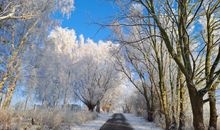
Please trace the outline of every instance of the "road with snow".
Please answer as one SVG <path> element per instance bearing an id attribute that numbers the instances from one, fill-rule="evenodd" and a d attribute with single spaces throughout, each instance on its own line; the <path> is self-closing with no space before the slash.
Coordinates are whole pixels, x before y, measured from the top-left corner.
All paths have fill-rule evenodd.
<path id="1" fill-rule="evenodd" d="M 156 127 L 157 126 L 153 123 L 147 122 L 146 121 L 143 117 L 139 117 L 135 116 L 132 114 L 124 114 L 116 113 L 114 114 L 99 114 L 97 119 L 86 123 L 84 124 L 79 126 L 75 126 L 70 129 L 73 130 L 163 130 L 163 129 Z"/>
<path id="2" fill-rule="evenodd" d="M 100 129 L 101 130 L 133 130 L 132 126 L 128 123 L 124 115 L 119 113 L 115 113 L 117 114 L 113 114 L 112 118 L 108 120 L 107 121 Z"/>

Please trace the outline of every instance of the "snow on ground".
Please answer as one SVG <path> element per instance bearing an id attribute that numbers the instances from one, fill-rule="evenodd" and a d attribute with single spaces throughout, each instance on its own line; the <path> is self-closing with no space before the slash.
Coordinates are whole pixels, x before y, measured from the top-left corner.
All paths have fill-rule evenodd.
<path id="1" fill-rule="evenodd" d="M 147 122 L 143 117 L 139 117 L 135 116 L 132 114 L 123 114 L 127 120 L 127 124 L 128 122 L 132 127 L 133 128 L 135 129 L 133 130 L 163 130 L 163 129 L 158 127 L 153 123 Z M 112 114 L 108 113 L 110 114 L 105 114 L 101 113 L 103 114 L 99 114 L 97 119 L 92 121 L 90 121 L 84 124 L 79 126 L 75 126 L 70 129 L 73 130 L 99 130 L 101 127 L 107 120 L 112 118 L 111 116 L 114 114 L 110 113 Z"/>
<path id="2" fill-rule="evenodd" d="M 133 115 L 134 114 L 124 114 L 125 118 L 126 116 L 127 121 L 134 129 L 135 130 L 164 130 L 161 128 L 157 127 L 154 123 L 148 122 L 142 117 L 138 117 Z"/>
<path id="3" fill-rule="evenodd" d="M 99 130 L 102 125 L 109 119 L 111 118 L 112 114 L 100 113 L 102 114 L 99 114 L 97 119 L 92 121 L 90 121 L 86 123 L 79 126 L 74 126 L 70 129 L 73 130 Z"/>

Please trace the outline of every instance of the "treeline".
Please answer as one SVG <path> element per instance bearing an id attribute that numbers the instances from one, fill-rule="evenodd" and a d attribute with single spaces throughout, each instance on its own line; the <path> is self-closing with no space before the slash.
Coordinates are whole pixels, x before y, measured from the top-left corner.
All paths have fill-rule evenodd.
<path id="1" fill-rule="evenodd" d="M 113 37 L 114 41 L 120 44 L 119 51 L 117 56 L 118 70 L 124 73 L 133 85 L 144 98 L 146 102 L 148 117 L 148 121 L 153 121 L 155 111 L 160 111 L 165 118 L 166 129 L 177 129 L 182 130 L 186 129 L 186 105 L 190 103 L 193 117 L 193 125 L 195 130 L 206 130 L 204 119 L 204 104 L 208 102 L 210 110 L 208 130 L 217 130 L 217 117 L 218 119 L 216 104 L 216 90 L 219 84 L 220 74 L 220 62 L 219 25 L 219 13 L 220 1 L 216 0 L 207 1 L 205 0 L 196 1 L 190 0 L 186 1 L 180 0 L 166 0 L 162 1 L 158 0 L 121 0 L 116 2 L 119 9 L 118 14 L 112 23 L 108 25 L 112 28 L 115 35 Z M 188 96 L 190 101 L 188 103 Z"/>
<path id="2" fill-rule="evenodd" d="M 23 60 L 22 65 L 27 67 L 21 72 L 24 77 L 21 77 L 27 94 L 26 101 L 32 98 L 32 101 L 39 102 L 43 106 L 47 106 L 53 108 L 57 106 L 66 105 L 77 102 L 81 102 L 89 109 L 87 110 L 93 111 L 96 106 L 105 98 L 106 93 L 112 91 L 121 84 L 120 81 L 120 76 L 119 72 L 115 70 L 114 65 L 114 59 L 111 51 L 116 47 L 110 42 L 106 42 L 100 41 L 97 43 L 90 39 L 84 40 L 83 34 L 78 38 L 76 35 L 74 30 L 60 27 L 56 27 L 51 31 L 47 41 L 43 47 L 39 46 L 32 46 L 25 51 L 25 56 Z"/>

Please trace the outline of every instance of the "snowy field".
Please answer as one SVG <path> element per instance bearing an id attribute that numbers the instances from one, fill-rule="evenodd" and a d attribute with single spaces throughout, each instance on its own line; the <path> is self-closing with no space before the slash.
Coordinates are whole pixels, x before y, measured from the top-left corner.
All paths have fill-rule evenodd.
<path id="1" fill-rule="evenodd" d="M 146 120 L 142 117 L 137 117 L 132 114 L 123 114 L 127 120 L 128 123 L 132 126 L 134 130 L 163 130 L 163 129 L 156 127 L 154 123 L 146 122 Z M 99 114 L 98 118 L 96 120 L 88 122 L 84 124 L 79 126 L 75 126 L 70 129 L 72 130 L 99 130 L 102 125 L 109 119 L 111 119 L 112 114 Z"/>

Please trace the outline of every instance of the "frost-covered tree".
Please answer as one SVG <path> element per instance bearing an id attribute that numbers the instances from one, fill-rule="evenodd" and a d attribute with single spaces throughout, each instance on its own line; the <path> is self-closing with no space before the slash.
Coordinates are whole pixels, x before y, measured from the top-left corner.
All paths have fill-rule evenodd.
<path id="1" fill-rule="evenodd" d="M 98 104 L 97 103 L 101 101 L 107 91 L 111 88 L 115 87 L 119 84 L 119 80 L 120 76 L 118 72 L 118 71 L 115 70 L 114 65 L 114 59 L 112 56 L 111 50 L 114 48 L 112 43 L 108 42 L 109 43 L 100 42 L 95 44 L 92 40 L 88 39 L 86 43 L 79 48 L 80 58 L 79 62 L 77 64 L 78 71 L 76 71 L 76 80 L 74 83 L 76 87 L 75 91 L 74 91 L 78 98 L 87 106 L 90 111 L 93 111 L 94 107 Z"/>
<path id="2" fill-rule="evenodd" d="M 83 36 L 81 35 L 78 40 L 76 35 L 74 31 L 66 28 L 57 27 L 53 30 L 52 30 L 45 45 L 41 47 L 37 47 L 37 50 L 35 56 L 38 60 L 35 61 L 35 65 L 31 66 L 37 66 L 37 72 L 35 72 L 36 76 L 35 81 L 36 82 L 35 95 L 36 99 L 44 104 L 46 103 L 52 107 L 58 104 L 62 104 L 65 105 L 76 99 L 82 101 L 92 112 L 97 103 L 101 101 L 105 94 L 110 88 L 117 87 L 119 83 L 120 76 L 119 72 L 115 70 L 114 65 L 114 59 L 112 51 L 116 46 L 109 42 L 105 42 L 101 41 L 96 43 L 89 39 L 85 41 Z"/>
<path id="3" fill-rule="evenodd" d="M 24 57 L 24 54 L 29 45 L 33 45 L 34 44 L 38 45 L 44 43 L 45 40 L 48 34 L 49 28 L 53 26 L 55 22 L 55 19 L 51 17 L 54 12 L 60 11 L 65 14 L 69 15 L 74 7 L 73 0 L 65 1 L 66 3 L 68 2 L 71 4 L 60 4 L 63 0 L 41 0 L 37 1 L 33 0 L 5 0 L 0 2 L 0 21 L 1 27 L 0 25 L 1 40 L 0 38 L 1 46 L 0 45 L 1 53 L 1 72 L 0 91 L 6 91 L 8 87 L 6 83 L 21 72 L 15 67 L 16 63 Z M 14 79 L 18 80 L 20 77 Z M 31 51 L 28 52 L 31 53 Z M 12 91 L 7 91 L 10 92 Z"/>
<path id="4" fill-rule="evenodd" d="M 167 56 L 170 59 L 168 63 L 174 64 L 177 68 L 177 76 L 176 87 L 180 88 L 178 96 L 181 100 L 177 101 L 180 103 L 179 126 L 181 130 L 185 129 L 184 102 L 185 98 L 184 93 L 186 88 L 188 89 L 193 118 L 193 123 L 194 129 L 203 130 L 205 129 L 203 105 L 205 102 L 209 102 L 210 106 L 210 110 L 209 129 L 217 129 L 217 122 L 216 99 L 215 92 L 216 94 L 216 88 L 219 83 L 220 72 L 219 67 L 220 60 L 219 37 L 219 14 L 219 8 L 220 2 L 217 0 L 208 1 L 208 0 L 195 1 L 191 0 L 187 1 L 179 0 L 167 0 L 163 1 L 157 0 L 151 0 L 147 1 L 141 0 L 132 0 L 126 1 L 117 1 L 122 3 L 121 9 L 124 15 L 111 25 L 117 27 L 116 32 L 121 32 L 126 36 L 130 37 L 130 30 L 127 28 L 138 28 L 142 29 L 138 33 L 139 39 L 132 40 L 122 39 L 122 43 L 126 43 L 131 46 L 135 43 L 146 42 L 145 45 L 151 45 L 153 51 L 149 54 L 154 56 L 148 62 L 156 60 L 159 77 L 159 86 L 161 86 L 163 90 L 161 94 L 163 102 L 163 109 L 168 108 L 169 106 L 165 97 L 169 94 L 165 87 L 168 85 L 172 88 L 173 84 L 173 80 L 171 80 L 169 85 L 164 78 L 167 74 L 165 60 Z M 166 121 L 166 129 L 172 127 L 167 109 L 164 116 L 168 117 Z M 175 77 L 173 72 L 171 71 L 172 77 Z M 207 100 L 205 94 L 209 94 Z M 132 11 L 129 9 L 135 7 Z M 118 31 L 119 26 L 122 29 Z M 171 66 L 170 70 L 174 70 Z M 121 35 L 117 35 L 122 38 Z"/>
<path id="5" fill-rule="evenodd" d="M 0 3 L 0 21 L 4 20 L 15 19 L 19 19 L 26 20 L 31 19 L 39 15 L 40 15 L 41 11 L 40 8 L 41 5 L 45 9 L 44 4 L 45 6 L 47 2 L 50 6 L 46 7 L 47 8 L 51 8 L 56 9 L 60 8 L 61 11 L 63 15 L 65 15 L 69 16 L 69 14 L 74 8 L 74 0 L 64 0 L 66 1 L 61 0 L 41 1 L 42 0 L 37 1 L 33 0 L 1 0 Z"/>
<path id="6" fill-rule="evenodd" d="M 77 48 L 76 38 L 74 30 L 69 30 L 64 28 L 58 27 L 56 27 L 50 34 L 48 38 L 47 44 L 46 44 L 42 47 L 38 47 L 35 56 L 38 60 L 37 60 L 33 63 L 38 67 L 37 70 L 35 77 L 37 77 L 35 80 L 36 84 L 38 84 L 36 88 L 36 96 L 38 100 L 42 101 L 43 105 L 46 101 L 51 106 L 55 106 L 62 98 L 64 104 L 67 104 L 67 101 L 72 91 L 71 82 L 72 72 L 73 68 L 73 64 L 77 61 L 76 58 L 76 52 L 75 52 Z"/>

